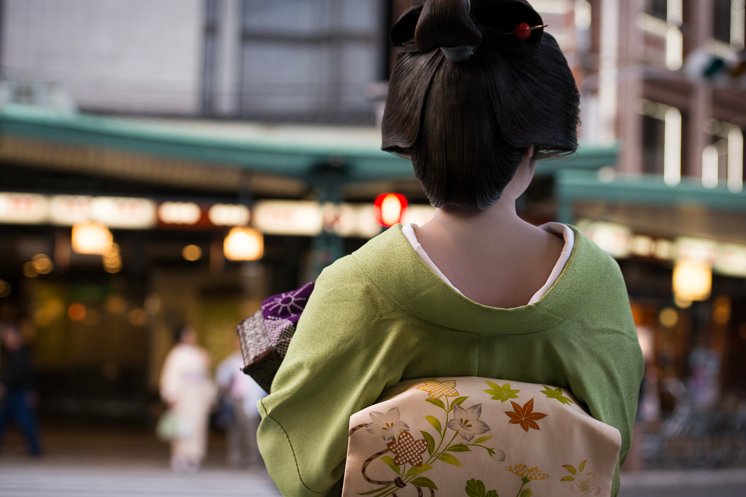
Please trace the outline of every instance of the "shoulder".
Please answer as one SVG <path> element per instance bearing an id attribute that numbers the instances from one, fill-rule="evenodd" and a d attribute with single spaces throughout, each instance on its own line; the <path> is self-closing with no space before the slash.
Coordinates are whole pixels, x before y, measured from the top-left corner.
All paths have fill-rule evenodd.
<path id="1" fill-rule="evenodd" d="M 575 322 L 582 321 L 593 324 L 593 329 L 607 327 L 626 330 L 635 329 L 631 317 L 631 313 L 626 285 L 618 263 L 575 227 L 571 227 L 575 236 L 573 251 L 556 285 L 546 301 L 551 307 L 553 312 Z"/>
<path id="2" fill-rule="evenodd" d="M 313 294 L 319 294 L 331 292 L 335 293 L 361 291 L 376 287 L 381 278 L 388 278 L 393 273 L 387 269 L 400 268 L 406 257 L 401 250 L 402 243 L 408 243 L 401 231 L 401 227 L 395 226 L 371 239 L 359 249 L 351 254 L 341 258 L 323 270 L 316 282 Z"/>

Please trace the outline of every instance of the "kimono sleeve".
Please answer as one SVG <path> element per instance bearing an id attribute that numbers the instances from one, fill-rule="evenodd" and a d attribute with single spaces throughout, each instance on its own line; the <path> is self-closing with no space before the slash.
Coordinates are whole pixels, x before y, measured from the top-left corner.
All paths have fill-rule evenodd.
<path id="1" fill-rule="evenodd" d="M 399 381 L 400 375 L 387 356 L 387 351 L 393 348 L 393 334 L 387 333 L 385 325 L 385 305 L 372 287 L 364 282 L 365 278 L 350 268 L 343 259 L 323 272 L 301 318 L 287 354 L 273 382 L 270 394 L 259 402 L 259 408 L 262 419 L 258 432 L 258 444 L 269 474 L 285 497 L 340 495 L 346 455 L 349 416 L 376 401 L 386 387 Z"/>

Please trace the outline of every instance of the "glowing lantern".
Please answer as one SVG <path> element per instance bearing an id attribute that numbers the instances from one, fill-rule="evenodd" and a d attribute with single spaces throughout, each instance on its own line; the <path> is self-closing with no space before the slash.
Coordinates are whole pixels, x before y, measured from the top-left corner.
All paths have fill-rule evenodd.
<path id="1" fill-rule="evenodd" d="M 264 248 L 264 241 L 262 233 L 252 228 L 244 227 L 234 227 L 225 238 L 223 248 L 226 259 L 236 261 L 255 261 L 263 258 Z"/>
<path id="2" fill-rule="evenodd" d="M 382 226 L 389 227 L 401 222 L 408 205 L 408 201 L 404 195 L 396 193 L 383 193 L 377 197 L 374 203 L 376 221 Z"/>
<path id="3" fill-rule="evenodd" d="M 82 254 L 104 255 L 111 247 L 113 242 L 113 236 L 110 230 L 104 224 L 97 222 L 92 221 L 88 222 L 82 222 L 74 224 L 72 228 L 72 247 L 75 252 Z"/>
<path id="4" fill-rule="evenodd" d="M 703 301 L 710 298 L 712 286 L 712 268 L 708 263 L 700 261 L 688 260 L 683 260 L 676 263 L 673 274 L 673 289 L 676 299 L 685 302 Z"/>

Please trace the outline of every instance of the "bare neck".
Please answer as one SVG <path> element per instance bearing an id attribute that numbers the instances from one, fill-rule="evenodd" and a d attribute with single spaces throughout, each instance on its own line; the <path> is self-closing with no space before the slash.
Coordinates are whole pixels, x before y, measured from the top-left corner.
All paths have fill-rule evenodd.
<path id="1" fill-rule="evenodd" d="M 514 199 L 506 198 L 484 211 L 462 211 L 451 209 L 437 209 L 433 219 L 416 230 L 417 238 L 435 264 L 458 289 L 468 297 L 480 303 L 497 307 L 515 307 L 526 304 L 533 294 L 544 284 L 560 255 L 563 245 L 559 238 L 526 222 L 517 215 Z"/>

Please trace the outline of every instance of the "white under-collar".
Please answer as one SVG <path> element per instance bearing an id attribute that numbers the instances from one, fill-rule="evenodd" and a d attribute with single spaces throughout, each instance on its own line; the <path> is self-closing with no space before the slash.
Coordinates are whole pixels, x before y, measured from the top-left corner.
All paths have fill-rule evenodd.
<path id="1" fill-rule="evenodd" d="M 574 246 L 575 238 L 574 232 L 568 226 L 561 223 L 552 222 L 539 226 L 546 231 L 557 235 L 561 235 L 564 241 L 564 245 L 561 253 L 553 269 L 544 285 L 534 294 L 528 303 L 529 305 L 538 302 L 548 291 L 556 281 L 570 258 Z M 402 231 L 408 241 L 414 250 L 438 277 L 446 283 L 459 294 L 464 295 L 461 291 L 453 285 L 450 281 L 434 263 L 417 239 L 414 229 L 417 225 L 411 224 L 402 225 Z"/>

